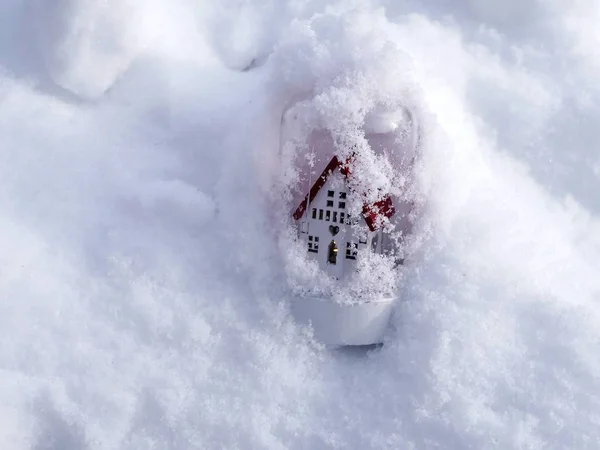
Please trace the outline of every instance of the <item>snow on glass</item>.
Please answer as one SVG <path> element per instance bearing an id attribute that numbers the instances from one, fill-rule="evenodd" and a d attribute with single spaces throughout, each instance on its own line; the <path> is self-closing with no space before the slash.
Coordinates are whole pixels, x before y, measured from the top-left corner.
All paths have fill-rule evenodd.
<path id="1" fill-rule="evenodd" d="M 351 19 L 337 21 L 330 15 L 316 17 L 303 27 L 294 28 L 281 44 L 273 56 L 281 82 L 290 89 L 309 89 L 309 95 L 302 95 L 284 111 L 282 144 L 283 178 L 275 188 L 290 191 L 289 204 L 280 209 L 285 213 L 295 209 L 333 156 L 346 163 L 351 172 L 348 182 L 350 191 L 356 194 L 348 197 L 347 210 L 351 217 L 361 217 L 363 204 L 372 204 L 382 200 L 388 195 L 409 207 L 399 208 L 398 215 L 382 224 L 397 245 L 384 255 L 376 255 L 362 250 L 356 267 L 357 273 L 342 283 L 319 271 L 315 261 L 307 260 L 305 245 L 294 241 L 293 233 L 285 234 L 279 248 L 294 250 L 286 251 L 289 280 L 296 294 L 327 294 L 341 301 L 360 301 L 383 294 L 391 294 L 398 286 L 400 270 L 396 270 L 397 260 L 404 257 L 402 241 L 407 228 L 395 230 L 398 219 L 406 221 L 411 206 L 416 204 L 414 186 L 409 185 L 417 149 L 416 105 L 410 89 L 414 84 L 405 73 L 386 70 L 382 67 L 407 66 L 405 55 L 379 34 L 373 34 L 369 23 L 358 29 Z M 293 49 L 306 37 L 312 40 L 328 42 L 331 46 L 315 45 L 302 55 L 309 67 L 303 69 Z M 330 68 L 314 64 L 322 50 L 336 60 Z M 295 64 L 302 72 L 290 68 Z M 387 130 L 382 127 L 392 124 Z M 357 223 L 353 227 L 365 226 Z"/>

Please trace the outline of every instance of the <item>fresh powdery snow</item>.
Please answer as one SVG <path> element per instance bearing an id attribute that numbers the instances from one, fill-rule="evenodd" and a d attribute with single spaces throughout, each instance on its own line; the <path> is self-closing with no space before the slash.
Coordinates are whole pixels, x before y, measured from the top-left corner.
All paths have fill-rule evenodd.
<path id="1" fill-rule="evenodd" d="M 397 1 L 235 0 L 3 0 L 0 5 L 0 449 L 362 449 L 597 449 L 600 445 L 600 21 L 600 4 L 595 0 L 565 1 L 517 0 Z M 295 262 L 284 246 L 286 188 L 294 181 L 292 169 L 279 161 L 279 125 L 284 107 L 310 90 L 309 103 L 341 141 L 366 146 L 360 129 L 376 105 L 405 105 L 419 122 L 419 158 L 413 177 L 420 210 L 405 263 L 399 275 L 400 297 L 383 346 L 348 349 L 325 349 L 289 317 L 289 273 Z M 389 170 L 374 159 L 363 168 L 369 182 L 392 188 Z"/>

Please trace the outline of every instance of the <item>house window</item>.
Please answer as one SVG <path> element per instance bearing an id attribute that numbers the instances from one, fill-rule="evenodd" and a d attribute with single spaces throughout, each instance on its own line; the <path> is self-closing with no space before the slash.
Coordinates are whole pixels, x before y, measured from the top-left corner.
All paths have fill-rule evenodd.
<path id="1" fill-rule="evenodd" d="M 328 254 L 328 262 L 329 264 L 333 264 L 335 265 L 337 261 L 337 257 L 338 249 L 336 242 L 332 240 L 329 245 Z"/>
<path id="2" fill-rule="evenodd" d="M 327 196 L 330 197 L 334 197 L 334 192 L 333 190 L 329 190 Z"/>
<path id="3" fill-rule="evenodd" d="M 346 193 L 344 192 L 340 192 L 339 194 L 339 198 L 342 199 L 346 199 Z"/>
<path id="4" fill-rule="evenodd" d="M 327 207 L 333 207 L 334 205 L 334 201 L 332 200 L 328 200 L 327 203 Z"/>
<path id="5" fill-rule="evenodd" d="M 317 210 L 318 209 L 314 208 L 312 210 L 312 219 L 316 219 L 317 215 Z"/>
<path id="6" fill-rule="evenodd" d="M 345 214 L 346 213 L 342 212 L 340 214 L 340 223 L 346 223 L 344 222 L 345 220 Z"/>
<path id="7" fill-rule="evenodd" d="M 319 245 L 319 237 L 317 236 L 310 236 L 309 234 L 308 239 L 308 250 L 309 252 L 318 253 Z"/>
<path id="8" fill-rule="evenodd" d="M 348 242 L 346 244 L 346 256 L 345 254 L 346 259 L 348 259 L 355 260 L 357 255 L 358 247 L 358 243 Z"/>
<path id="9" fill-rule="evenodd" d="M 333 222 L 337 222 L 337 213 L 338 215 L 337 211 L 333 211 L 333 216 L 332 220 Z"/>
<path id="10" fill-rule="evenodd" d="M 330 221 L 331 217 L 331 212 L 330 210 L 326 210 L 325 215 L 325 219 L 326 221 Z"/>
<path id="11" fill-rule="evenodd" d="M 319 220 L 323 220 L 323 209 L 319 209 Z"/>
<path id="12" fill-rule="evenodd" d="M 338 206 L 339 206 L 340 209 L 345 209 L 346 203 L 344 202 L 339 202 Z"/>

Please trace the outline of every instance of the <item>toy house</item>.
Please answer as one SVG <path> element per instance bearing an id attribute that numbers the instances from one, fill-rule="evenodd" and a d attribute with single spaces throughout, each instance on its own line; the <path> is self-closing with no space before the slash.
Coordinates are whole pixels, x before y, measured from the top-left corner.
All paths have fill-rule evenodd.
<path id="1" fill-rule="evenodd" d="M 363 204 L 361 214 L 354 217 L 348 212 L 350 198 L 361 194 L 350 189 L 348 181 L 352 175 L 349 163 L 343 163 L 334 155 L 321 174 L 312 185 L 309 192 L 294 212 L 293 217 L 298 225 L 299 236 L 303 243 L 309 256 L 318 262 L 320 268 L 332 277 L 341 280 L 354 272 L 358 256 L 365 252 L 382 253 L 384 239 L 383 226 L 396 212 L 390 196 L 373 204 Z"/>

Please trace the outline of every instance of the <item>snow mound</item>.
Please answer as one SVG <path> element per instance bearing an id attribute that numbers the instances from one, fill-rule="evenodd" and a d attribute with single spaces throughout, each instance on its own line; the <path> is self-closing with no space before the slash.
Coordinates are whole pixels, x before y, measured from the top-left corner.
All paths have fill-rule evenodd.
<path id="1" fill-rule="evenodd" d="M 39 53 L 43 59 L 49 75 L 56 84 L 82 98 L 89 99 L 98 98 L 110 88 L 129 66 L 140 49 L 141 43 L 136 26 L 140 21 L 140 13 L 130 1 L 64 0 L 38 1 L 31 5 L 28 20 L 24 25 L 32 32 Z"/>
<path id="2" fill-rule="evenodd" d="M 100 102 L 76 103 L 32 83 L 13 58 L 30 56 L 7 51 L 7 39 L 0 43 L 0 277 L 0 448 L 5 449 L 287 448 L 410 448 L 595 449 L 600 438 L 599 355 L 600 188 L 598 143 L 600 54 L 594 45 L 598 8 L 594 2 L 507 2 L 505 11 L 529 11 L 511 21 L 483 2 L 396 1 L 354 2 L 289 1 L 279 8 L 260 8 L 261 2 L 245 2 L 254 16 L 239 19 L 272 26 L 243 45 L 213 45 L 226 31 L 212 5 L 198 0 L 179 0 L 166 9 L 154 1 L 123 15 L 130 3 L 48 2 L 48 13 L 65 25 L 48 21 L 47 61 L 61 84 L 85 98 L 103 98 Z M 422 157 L 414 180 L 425 212 L 415 231 L 414 252 L 404 271 L 402 297 L 383 348 L 330 352 L 312 342 L 310 332 L 290 321 L 288 286 L 270 201 L 279 194 L 278 129 L 284 105 L 308 88 L 315 89 L 314 109 L 339 136 L 364 145 L 359 126 L 377 104 L 387 105 L 399 98 L 416 108 L 423 130 Z M 21 2 L 3 2 L 1 24 L 20 23 Z M 254 54 L 271 54 L 260 67 L 246 72 L 234 71 Z M 141 57 L 137 29 L 146 44 Z M 94 40 L 103 29 L 111 38 Z"/>

